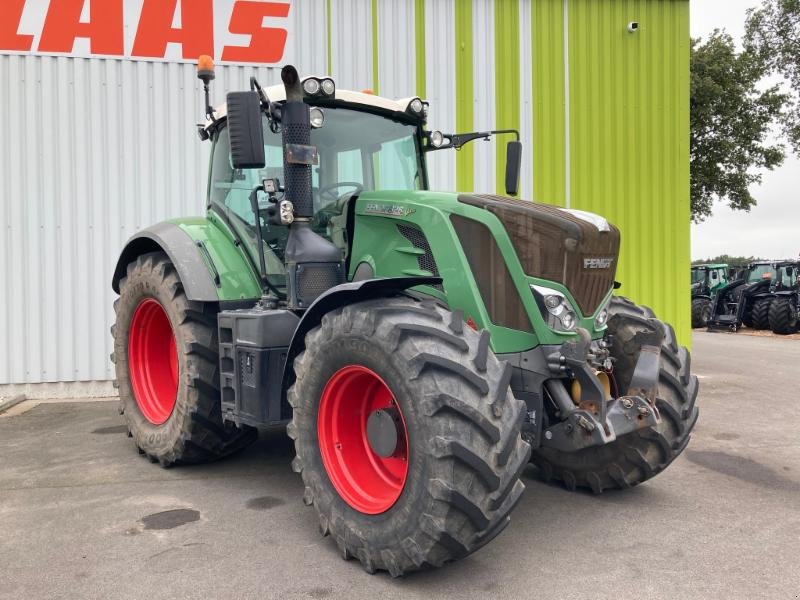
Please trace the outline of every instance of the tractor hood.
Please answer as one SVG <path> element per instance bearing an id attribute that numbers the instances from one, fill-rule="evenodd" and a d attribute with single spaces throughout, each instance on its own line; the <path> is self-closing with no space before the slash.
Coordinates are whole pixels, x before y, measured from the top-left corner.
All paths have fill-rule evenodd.
<path id="1" fill-rule="evenodd" d="M 506 230 L 525 272 L 529 276 L 557 282 L 569 289 L 584 315 L 592 315 L 613 286 L 619 252 L 620 237 L 618 229 L 601 216 L 582 211 L 558 208 L 554 206 L 492 195 L 472 195 L 462 194 L 457 198 L 460 202 L 485 209 L 496 215 Z"/>

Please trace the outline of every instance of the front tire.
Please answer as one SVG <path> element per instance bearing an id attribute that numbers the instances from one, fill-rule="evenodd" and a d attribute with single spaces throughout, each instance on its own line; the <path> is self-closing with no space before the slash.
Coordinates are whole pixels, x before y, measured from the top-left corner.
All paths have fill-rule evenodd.
<path id="1" fill-rule="evenodd" d="M 525 407 L 510 392 L 511 366 L 498 360 L 489 348 L 489 334 L 466 328 L 460 312 L 451 313 L 437 305 L 402 296 L 396 298 L 365 301 L 332 311 L 306 337 L 305 349 L 294 362 L 296 381 L 287 394 L 294 411 L 288 433 L 295 443 L 294 469 L 301 473 L 305 487 L 304 501 L 315 506 L 322 535 L 332 535 L 344 558 L 356 557 L 368 572 L 384 569 L 394 576 L 465 557 L 495 537 L 509 523 L 509 515 L 525 488 L 519 477 L 528 460 L 530 448 L 519 436 Z M 383 460 L 364 432 L 375 409 L 396 407 L 398 442 L 394 456 Z"/>
<path id="2" fill-rule="evenodd" d="M 798 316 L 796 311 L 790 300 L 786 298 L 776 298 L 771 304 L 769 312 L 769 327 L 774 333 L 782 335 L 788 335 L 794 333 L 798 330 Z"/>
<path id="3" fill-rule="evenodd" d="M 696 328 L 707 327 L 711 317 L 712 307 L 712 301 L 707 298 L 693 298 L 691 306 L 691 312 L 692 328 Z"/>
<path id="4" fill-rule="evenodd" d="M 534 450 L 532 460 L 540 469 L 544 479 L 561 481 L 568 489 L 587 488 L 596 493 L 609 489 L 629 488 L 653 477 L 665 469 L 685 449 L 698 416 L 698 410 L 695 405 L 698 389 L 697 378 L 690 373 L 690 355 L 685 347 L 679 347 L 672 327 L 656 319 L 652 311 L 646 307 L 638 306 L 626 298 L 614 297 L 611 303 L 608 330 L 612 340 L 611 354 L 616 360 L 614 372 L 616 385 L 621 396 L 626 392 L 639 352 L 636 336 L 637 332 L 660 329 L 664 334 L 660 357 L 659 383 L 656 404 L 661 416 L 661 422 L 655 426 L 627 434 L 604 446 L 589 447 L 576 452 L 564 452 L 542 447 Z"/>
<path id="5" fill-rule="evenodd" d="M 116 322 L 112 329 L 114 340 L 114 360 L 120 399 L 120 411 L 140 452 L 165 467 L 178 463 L 195 463 L 213 460 L 241 449 L 256 439 L 257 431 L 251 428 L 240 429 L 222 422 L 219 384 L 216 312 L 214 305 L 188 301 L 175 267 L 164 253 L 154 252 L 140 256 L 127 266 L 127 274 L 120 282 L 120 296 L 115 302 Z"/>

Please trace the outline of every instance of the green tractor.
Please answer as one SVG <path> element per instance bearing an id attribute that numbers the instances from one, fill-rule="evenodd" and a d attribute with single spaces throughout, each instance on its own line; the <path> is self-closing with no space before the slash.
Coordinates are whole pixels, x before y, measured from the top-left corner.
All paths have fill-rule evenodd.
<path id="1" fill-rule="evenodd" d="M 702 264 L 691 266 L 691 319 L 693 328 L 707 327 L 712 314 L 713 299 L 718 291 L 729 283 L 728 275 L 730 267 L 726 264 Z"/>
<path id="2" fill-rule="evenodd" d="M 776 279 L 771 287 L 772 299 L 769 305 L 768 322 L 770 329 L 775 333 L 781 335 L 788 335 L 800 331 L 800 259 L 788 259 L 776 263 Z"/>
<path id="3" fill-rule="evenodd" d="M 708 323 L 709 330 L 726 329 L 736 332 L 742 325 L 758 330 L 771 329 L 776 333 L 785 334 L 795 333 L 800 315 L 800 301 L 798 297 L 800 286 L 799 272 L 800 262 L 796 258 L 783 260 L 760 260 L 749 264 L 737 278 L 718 290 L 712 305 L 712 315 Z"/>
<path id="4" fill-rule="evenodd" d="M 205 84 L 208 121 L 198 129 L 201 138 L 212 143 L 206 215 L 157 224 L 136 234 L 123 249 L 112 280 L 115 292 L 114 359 L 123 415 L 139 452 L 161 466 L 215 460 L 255 441 L 258 428 L 284 424 L 297 452 L 292 467 L 303 476 L 305 503 L 315 508 L 321 533 L 332 537 L 344 558 L 357 558 L 368 572 L 385 569 L 393 576 L 459 559 L 485 545 L 504 529 L 524 489 L 521 473 L 532 460 L 545 478 L 594 492 L 634 486 L 658 474 L 684 450 L 697 418 L 697 379 L 691 374 L 688 350 L 678 345 L 673 329 L 648 310 L 614 294 L 620 231 L 598 215 L 498 196 L 429 191 L 426 155 L 504 132 L 449 134 L 426 130 L 428 105 L 419 98 L 396 100 L 338 89 L 331 78 L 299 77 L 293 66 L 282 68 L 282 85 L 263 88 L 252 78 L 250 91 L 228 93 L 226 106 L 213 110 L 207 98 L 214 65 L 204 58 L 198 74 Z M 516 194 L 522 146 L 508 141 L 507 193 Z"/>

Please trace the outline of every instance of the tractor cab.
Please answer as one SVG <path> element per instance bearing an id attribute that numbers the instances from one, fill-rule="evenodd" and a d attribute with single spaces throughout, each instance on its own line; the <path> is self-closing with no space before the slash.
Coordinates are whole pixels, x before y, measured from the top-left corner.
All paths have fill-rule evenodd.
<path id="1" fill-rule="evenodd" d="M 381 97 L 367 91 L 360 92 L 338 89 L 332 78 L 304 77 L 300 82 L 303 103 L 308 106 L 311 127 L 306 152 L 311 175 L 309 223 L 312 232 L 333 244 L 347 261 L 351 249 L 354 199 L 364 193 L 425 191 L 429 187 L 425 156 L 427 152 L 460 147 L 470 141 L 501 133 L 515 134 L 517 140 L 509 142 L 507 173 L 507 193 L 516 194 L 522 152 L 517 131 L 492 131 L 455 135 L 425 130 L 429 104 L 417 97 L 395 100 Z M 281 204 L 286 196 L 282 107 L 286 104 L 286 86 L 278 85 L 263 88 L 253 79 L 251 96 L 259 105 L 260 132 L 256 144 L 264 150 L 257 163 L 236 163 L 237 148 L 232 148 L 230 120 L 241 118 L 241 103 L 231 109 L 228 103 L 209 111 L 208 120 L 199 127 L 200 138 L 212 140 L 212 156 L 208 187 L 208 207 L 222 218 L 242 241 L 254 265 L 260 263 L 258 225 L 261 231 L 265 284 L 282 300 L 287 294 L 285 252 L 289 234 L 288 223 L 268 216 L 273 204 Z M 271 195 L 262 191 L 265 180 L 275 187 Z M 257 208 L 252 204 L 251 193 L 258 188 Z M 300 157 L 287 156 L 290 162 Z"/>

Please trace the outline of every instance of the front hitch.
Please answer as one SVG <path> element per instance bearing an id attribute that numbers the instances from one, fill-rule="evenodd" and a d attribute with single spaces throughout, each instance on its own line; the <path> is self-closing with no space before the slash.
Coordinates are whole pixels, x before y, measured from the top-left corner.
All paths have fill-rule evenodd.
<path id="1" fill-rule="evenodd" d="M 605 397 L 605 391 L 593 365 L 597 360 L 588 332 L 579 328 L 579 340 L 565 343 L 547 360 L 553 370 L 560 373 L 569 371 L 581 387 L 580 402 L 577 406 L 560 380 L 552 379 L 545 382 L 545 387 L 557 406 L 563 420 L 546 429 L 540 445 L 564 452 L 574 452 L 587 447 L 605 445 L 626 434 L 658 424 L 661 419 L 655 404 L 659 373 L 660 350 L 664 335 L 658 330 L 640 331 L 636 336 L 635 343 L 640 346 L 640 351 L 628 389 L 628 395 L 610 399 Z"/>

